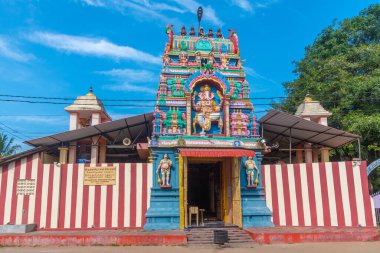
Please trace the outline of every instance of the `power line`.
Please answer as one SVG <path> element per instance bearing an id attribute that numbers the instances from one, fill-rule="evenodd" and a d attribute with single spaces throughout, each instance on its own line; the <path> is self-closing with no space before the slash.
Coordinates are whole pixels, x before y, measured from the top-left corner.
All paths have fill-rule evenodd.
<path id="1" fill-rule="evenodd" d="M 87 100 L 92 101 L 93 99 L 80 98 L 58 97 L 35 96 L 16 95 L 6 94 L 0 94 L 0 97 L 19 98 L 33 99 L 54 100 L 62 100 L 66 101 L 79 100 Z M 140 101 L 142 102 L 155 101 L 158 99 L 114 99 L 104 98 L 100 98 L 98 99 L 102 101 L 115 102 L 136 102 Z M 289 98 L 286 96 L 278 96 L 274 97 L 249 97 L 250 100 L 267 100 L 280 99 L 284 99 Z M 316 95 L 315 98 L 329 98 L 332 96 L 328 96 Z M 296 98 L 303 99 L 306 97 L 304 96 L 290 96 L 292 98 Z M 361 94 L 373 94 L 373 92 L 364 92 Z M 333 96 L 338 97 L 338 93 Z M 342 96 L 345 94 L 341 94 Z"/>

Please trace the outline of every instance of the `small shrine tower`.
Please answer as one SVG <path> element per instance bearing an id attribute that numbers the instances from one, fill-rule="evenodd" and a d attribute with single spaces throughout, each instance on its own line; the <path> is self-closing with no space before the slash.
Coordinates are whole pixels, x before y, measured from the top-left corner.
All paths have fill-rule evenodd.
<path id="1" fill-rule="evenodd" d="M 303 102 L 298 106 L 295 116 L 297 116 L 307 120 L 312 121 L 325 126 L 328 126 L 327 118 L 333 114 L 326 110 L 322 106 L 319 101 L 315 101 L 307 94 Z M 302 150 L 302 144 L 299 145 L 297 150 L 296 159 L 298 163 L 307 162 L 305 163 L 317 162 L 319 161 L 318 156 L 319 158 L 319 151 L 313 148 L 310 143 L 305 143 L 304 146 L 305 152 L 303 157 Z M 329 148 L 321 148 L 320 150 L 321 158 L 322 162 L 329 162 Z"/>
<path id="2" fill-rule="evenodd" d="M 104 107 L 102 102 L 94 95 L 92 87 L 89 91 L 85 96 L 78 96 L 76 100 L 70 105 L 64 109 L 70 114 L 70 121 L 69 130 L 74 130 L 86 127 L 91 125 L 95 125 L 111 121 L 110 117 L 107 113 Z"/>
<path id="3" fill-rule="evenodd" d="M 89 91 L 85 96 L 78 96 L 74 102 L 70 105 L 64 109 L 70 114 L 69 130 L 75 130 L 83 128 L 90 126 L 112 121 L 111 117 L 107 113 L 102 102 L 94 95 L 92 87 Z M 65 147 L 60 148 L 60 157 L 63 157 L 60 160 L 61 163 L 66 163 L 67 151 L 68 153 L 68 163 L 77 163 L 77 148 L 85 149 L 86 145 L 91 147 L 91 155 L 90 159 L 91 163 L 101 162 L 105 161 L 106 148 L 104 139 L 97 136 L 92 138 L 91 143 L 83 143 L 82 142 L 80 146 L 77 142 L 70 142 L 69 148 Z"/>

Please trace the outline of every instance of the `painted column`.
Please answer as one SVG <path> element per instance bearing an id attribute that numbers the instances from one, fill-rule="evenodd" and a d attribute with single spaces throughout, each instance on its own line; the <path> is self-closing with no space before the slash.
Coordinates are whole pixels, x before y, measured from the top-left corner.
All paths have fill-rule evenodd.
<path id="1" fill-rule="evenodd" d="M 99 137 L 92 137 L 91 140 L 92 138 L 91 155 L 91 163 L 94 164 L 98 163 L 99 146 Z"/>
<path id="2" fill-rule="evenodd" d="M 57 149 L 61 152 L 60 153 L 59 160 L 60 164 L 66 164 L 67 162 L 68 148 L 66 147 L 61 147 Z"/>
<path id="3" fill-rule="evenodd" d="M 78 129 L 78 114 L 74 112 L 70 113 L 70 121 L 69 130 L 74 130 Z"/>
<path id="4" fill-rule="evenodd" d="M 102 143 L 99 148 L 99 163 L 105 163 L 106 161 L 106 144 L 104 143 Z"/>
<path id="5" fill-rule="evenodd" d="M 299 163 L 303 163 L 304 161 L 303 152 L 302 148 L 303 150 L 303 148 L 302 144 L 298 144 L 297 146 L 296 155 L 296 162 Z"/>
<path id="6" fill-rule="evenodd" d="M 305 162 L 307 163 L 311 163 L 313 162 L 312 155 L 312 147 L 310 143 L 306 143 L 304 144 L 305 152 Z"/>
<path id="7" fill-rule="evenodd" d="M 76 156 L 77 146 L 77 142 L 71 142 L 69 148 L 69 159 L 68 163 L 72 164 L 75 163 L 76 163 Z"/>
<path id="8" fill-rule="evenodd" d="M 327 148 L 322 148 L 320 149 L 321 155 L 321 162 L 327 162 L 331 161 L 329 159 L 329 150 L 331 149 Z"/>
<path id="9" fill-rule="evenodd" d="M 191 94 L 190 92 L 186 92 L 185 94 L 186 100 L 186 114 L 187 120 L 186 124 L 187 128 L 187 131 L 186 135 L 190 136 L 191 134 Z"/>
<path id="10" fill-rule="evenodd" d="M 240 164 L 241 168 L 240 172 L 241 192 L 241 199 L 243 223 L 243 227 L 247 228 L 252 227 L 272 227 L 274 226 L 271 220 L 272 213 L 269 209 L 266 204 L 266 200 L 264 197 L 264 189 L 262 185 L 261 161 L 263 156 L 260 151 L 256 151 L 256 156 L 254 160 L 260 172 L 259 175 L 259 185 L 255 188 L 247 188 L 246 186 L 248 182 L 247 181 L 244 163 L 247 159 L 246 157 L 242 158 Z"/>
<path id="11" fill-rule="evenodd" d="M 101 123 L 101 118 L 100 113 L 92 113 L 91 121 L 91 125 L 96 125 Z"/>
<path id="12" fill-rule="evenodd" d="M 152 149 L 153 167 L 152 165 L 153 172 L 151 194 L 150 206 L 146 214 L 146 223 L 144 227 L 145 230 L 157 230 L 180 229 L 180 205 L 179 198 L 180 200 L 179 179 L 179 155 L 176 149 L 162 148 L 157 149 L 153 148 Z M 168 158 L 172 161 L 172 166 L 170 172 L 170 188 L 161 188 L 158 182 L 158 177 L 156 171 L 164 154 L 168 154 Z"/>
<path id="13" fill-rule="evenodd" d="M 229 107 L 230 99 L 230 95 L 226 94 L 225 98 L 226 98 L 224 109 L 225 121 L 225 132 L 226 136 L 230 136 L 230 120 L 229 115 L 230 117 Z"/>

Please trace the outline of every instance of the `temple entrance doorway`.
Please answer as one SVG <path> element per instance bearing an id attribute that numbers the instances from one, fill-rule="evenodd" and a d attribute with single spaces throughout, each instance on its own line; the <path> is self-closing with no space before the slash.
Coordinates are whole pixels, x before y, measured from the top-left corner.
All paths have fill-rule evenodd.
<path id="1" fill-rule="evenodd" d="M 195 212 L 198 208 L 198 222 L 200 226 L 222 223 L 222 189 L 221 184 L 222 162 L 213 162 L 211 163 L 190 163 L 188 167 L 187 184 L 187 202 L 189 210 L 189 216 L 191 211 Z M 191 224 L 192 226 L 196 225 L 196 215 L 192 215 L 188 225 L 192 219 Z"/>

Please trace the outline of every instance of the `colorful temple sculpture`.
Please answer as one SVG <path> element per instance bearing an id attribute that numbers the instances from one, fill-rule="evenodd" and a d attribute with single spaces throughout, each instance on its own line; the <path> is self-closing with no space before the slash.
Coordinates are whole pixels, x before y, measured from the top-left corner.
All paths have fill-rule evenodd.
<path id="1" fill-rule="evenodd" d="M 193 27 L 188 36 L 186 30 L 183 26 L 180 35 L 175 35 L 172 26 L 168 25 L 166 31 L 168 38 L 164 52 L 163 63 L 157 95 L 157 104 L 154 113 L 152 138 L 149 142 L 150 156 L 156 175 L 151 193 L 151 203 L 146 215 L 147 221 L 144 229 L 175 229 L 187 226 L 189 207 L 194 207 L 205 210 L 205 214 L 208 219 L 222 220 L 226 224 L 233 224 L 246 227 L 272 226 L 271 213 L 266 205 L 259 169 L 261 165 L 262 151 L 267 148 L 260 141 L 260 135 L 253 106 L 250 100 L 250 88 L 242 65 L 237 33 L 231 29 L 228 38 L 223 38 L 220 29 L 215 35 L 211 29 L 206 36 L 202 28 L 196 37 Z M 202 190 L 207 196 L 187 193 Z M 205 180 L 215 180 L 210 183 L 199 185 Z M 196 174 L 197 169 L 202 173 Z"/>

